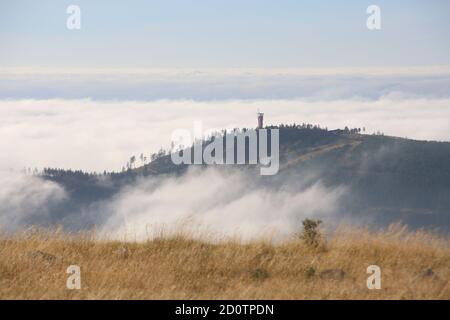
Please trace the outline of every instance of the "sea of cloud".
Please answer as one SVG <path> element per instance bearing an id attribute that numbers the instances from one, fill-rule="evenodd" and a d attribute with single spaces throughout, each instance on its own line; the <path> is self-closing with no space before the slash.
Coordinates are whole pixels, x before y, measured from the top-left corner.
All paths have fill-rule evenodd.
<path id="1" fill-rule="evenodd" d="M 406 137 L 414 139 L 450 141 L 450 128 L 448 124 L 450 117 L 450 98 L 416 98 L 389 95 L 375 100 L 354 99 L 309 101 L 300 99 L 286 100 L 231 100 L 209 101 L 177 100 L 135 101 L 100 101 L 88 99 L 50 99 L 46 100 L 24 99 L 0 100 L 0 168 L 19 170 L 25 167 L 38 168 L 50 167 L 80 169 L 92 171 L 121 170 L 131 156 L 144 153 L 147 157 L 161 147 L 169 148 L 173 131 L 181 128 L 193 130 L 195 122 L 201 122 L 205 131 L 212 128 L 255 127 L 257 109 L 264 111 L 266 124 L 294 123 L 308 122 L 332 129 L 346 126 L 365 128 L 366 134 L 381 131 L 388 135 Z"/>

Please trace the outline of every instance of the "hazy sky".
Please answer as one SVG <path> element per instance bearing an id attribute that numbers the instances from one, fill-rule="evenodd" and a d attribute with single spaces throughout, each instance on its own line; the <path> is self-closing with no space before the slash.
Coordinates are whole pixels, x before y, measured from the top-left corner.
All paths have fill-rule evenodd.
<path id="1" fill-rule="evenodd" d="M 369 66 L 401 66 L 450 64 L 450 1 L 445 0 L 411 1 L 394 0 L 385 1 L 377 0 L 363 1 L 233 0 L 222 1 L 212 0 L 120 1 L 92 0 L 0 0 L 0 67 L 152 67 L 213 68 L 222 67 L 283 68 Z M 371 31 L 366 28 L 367 13 L 366 8 L 373 3 L 381 7 L 381 30 Z M 66 9 L 71 3 L 81 7 L 81 30 L 67 30 L 66 25 L 67 16 Z"/>

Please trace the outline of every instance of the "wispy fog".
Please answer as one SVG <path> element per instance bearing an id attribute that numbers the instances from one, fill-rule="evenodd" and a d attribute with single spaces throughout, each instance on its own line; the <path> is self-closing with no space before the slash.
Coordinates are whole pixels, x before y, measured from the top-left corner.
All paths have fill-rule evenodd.
<path id="1" fill-rule="evenodd" d="M 198 237 L 236 236 L 244 240 L 265 237 L 279 238 L 289 236 L 299 230 L 303 219 L 309 217 L 327 217 L 332 220 L 346 188 L 341 187 L 333 189 L 326 188 L 318 182 L 300 191 L 289 190 L 289 181 L 286 182 L 286 187 L 281 190 L 265 189 L 260 185 L 251 185 L 250 178 L 243 173 L 226 174 L 213 169 L 202 171 L 193 170 L 181 177 L 164 180 L 156 189 L 153 182 L 142 182 L 123 191 L 108 207 L 112 215 L 104 225 L 105 234 L 128 239 L 140 239 L 157 236 L 162 231 L 167 234 L 183 231 Z"/>
<path id="2" fill-rule="evenodd" d="M 10 231 L 19 228 L 25 228 L 32 225 L 38 224 L 46 226 L 55 226 L 56 217 L 52 217 L 50 214 L 51 209 L 67 198 L 67 194 L 63 188 L 56 184 L 48 181 L 45 181 L 37 177 L 29 176 L 12 172 L 0 171 L 0 181 L 2 186 L 0 189 L 0 230 Z"/>
<path id="3" fill-rule="evenodd" d="M 35 177 L 2 172 L 0 178 L 5 187 L 0 191 L 0 227 L 5 231 L 13 231 L 36 225 L 51 227 L 62 226 L 70 230 L 88 230 L 93 228 L 92 217 L 102 217 L 94 223 L 100 235 L 110 238 L 130 240 L 142 240 L 159 236 L 182 232 L 186 232 L 195 237 L 213 239 L 224 237 L 236 237 L 242 240 L 262 238 L 278 239 L 289 237 L 300 230 L 301 222 L 304 218 L 325 218 L 329 224 L 338 219 L 339 205 L 346 192 L 346 187 L 326 188 L 318 181 L 293 190 L 290 185 L 293 181 L 286 181 L 282 189 L 267 188 L 260 184 L 253 183 L 251 175 L 238 171 L 231 174 L 215 169 L 200 170 L 194 169 L 180 177 L 146 179 L 126 187 L 110 200 L 79 208 L 77 212 L 73 212 L 61 205 L 59 210 L 50 210 L 61 203 L 69 196 L 62 188 L 55 184 Z"/>

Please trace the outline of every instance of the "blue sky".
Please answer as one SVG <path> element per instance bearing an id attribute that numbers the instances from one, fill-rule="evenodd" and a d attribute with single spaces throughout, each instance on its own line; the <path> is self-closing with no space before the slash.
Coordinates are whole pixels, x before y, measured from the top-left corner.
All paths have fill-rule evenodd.
<path id="1" fill-rule="evenodd" d="M 450 64 L 450 2 L 445 0 L 413 1 L 311 1 L 285 0 L 270 1 L 240 0 L 215 1 L 197 0 L 138 1 L 74 0 L 66 1 L 0 0 L 0 67 L 125 67 L 170 68 L 292 68 L 445 65 Z M 366 27 L 366 7 L 374 3 L 381 7 L 382 29 L 378 31 L 369 31 Z M 71 3 L 81 6 L 81 30 L 71 31 L 66 28 L 66 9 Z"/>

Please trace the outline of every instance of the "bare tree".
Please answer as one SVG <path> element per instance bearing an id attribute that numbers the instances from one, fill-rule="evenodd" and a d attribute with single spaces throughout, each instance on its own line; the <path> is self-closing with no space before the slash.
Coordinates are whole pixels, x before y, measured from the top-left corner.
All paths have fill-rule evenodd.
<path id="1" fill-rule="evenodd" d="M 130 159 L 130 168 L 134 168 L 136 160 L 136 157 L 134 156 L 133 155 Z"/>

